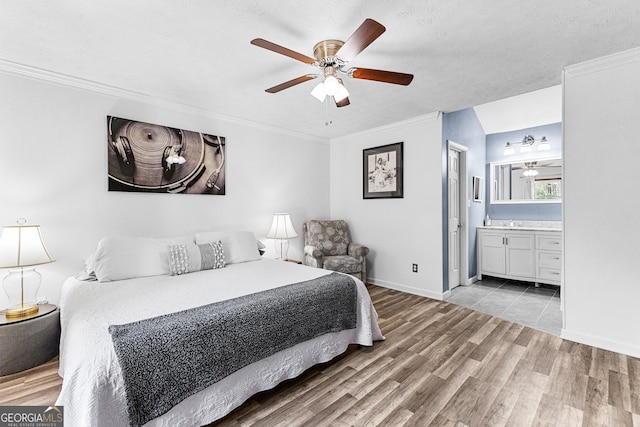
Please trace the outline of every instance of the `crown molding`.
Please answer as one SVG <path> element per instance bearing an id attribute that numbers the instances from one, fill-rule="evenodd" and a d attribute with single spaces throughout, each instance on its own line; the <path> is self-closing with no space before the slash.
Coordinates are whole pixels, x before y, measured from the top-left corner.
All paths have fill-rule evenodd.
<path id="1" fill-rule="evenodd" d="M 580 76 L 591 74 L 600 71 L 608 69 L 620 67 L 626 65 L 640 61 L 640 48 L 635 48 L 608 55 L 565 67 L 563 71 L 565 75 Z"/>
<path id="2" fill-rule="evenodd" d="M 28 79 L 50 84 L 77 89 L 106 96 L 134 101 L 186 114 L 216 119 L 264 131 L 272 132 L 322 143 L 329 143 L 330 139 L 299 132 L 291 131 L 273 126 L 231 116 L 185 104 L 176 101 L 153 96 L 149 94 L 126 89 L 39 68 L 0 59 L 0 73 Z"/>

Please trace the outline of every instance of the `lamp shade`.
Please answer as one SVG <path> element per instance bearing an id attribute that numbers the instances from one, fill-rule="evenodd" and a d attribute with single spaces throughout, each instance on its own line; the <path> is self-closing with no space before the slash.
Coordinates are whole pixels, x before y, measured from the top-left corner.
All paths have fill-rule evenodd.
<path id="1" fill-rule="evenodd" d="M 274 213 L 273 219 L 271 227 L 266 236 L 267 238 L 276 239 L 289 239 L 297 237 L 298 235 L 293 226 L 289 213 Z"/>
<path id="2" fill-rule="evenodd" d="M 511 142 L 507 142 L 503 152 L 503 155 L 513 155 L 515 152 L 513 148 L 510 143 Z"/>
<path id="3" fill-rule="evenodd" d="M 543 136 L 538 145 L 537 150 L 540 151 L 546 151 L 551 149 L 550 144 L 548 140 L 547 140 L 545 136 Z"/>
<path id="4" fill-rule="evenodd" d="M 3 227 L 0 237 L 0 268 L 6 268 L 25 267 L 38 265 L 53 262 L 54 260 L 49 254 L 42 239 L 39 225 L 19 225 L 17 226 L 7 226 Z"/>

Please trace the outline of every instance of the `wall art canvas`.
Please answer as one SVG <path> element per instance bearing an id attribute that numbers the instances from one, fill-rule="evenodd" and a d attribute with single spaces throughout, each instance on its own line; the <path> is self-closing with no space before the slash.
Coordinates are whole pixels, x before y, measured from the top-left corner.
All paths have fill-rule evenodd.
<path id="1" fill-rule="evenodd" d="M 365 149 L 363 151 L 363 199 L 389 198 L 403 198 L 403 142 L 393 144 Z"/>
<path id="2" fill-rule="evenodd" d="M 225 170 L 226 158 L 226 141 L 225 137 L 115 117 L 107 115 L 108 185 L 110 191 L 205 194 L 224 195 L 226 182 Z"/>

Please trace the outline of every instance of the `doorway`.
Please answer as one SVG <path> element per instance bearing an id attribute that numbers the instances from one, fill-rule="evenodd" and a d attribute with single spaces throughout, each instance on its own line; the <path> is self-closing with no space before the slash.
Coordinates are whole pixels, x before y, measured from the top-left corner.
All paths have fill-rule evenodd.
<path id="1" fill-rule="evenodd" d="M 462 284 L 466 284 L 468 279 L 468 209 L 470 201 L 468 195 L 467 152 L 467 148 L 448 139 L 448 149 L 447 186 L 448 192 L 447 196 L 448 212 L 448 291 Z"/>

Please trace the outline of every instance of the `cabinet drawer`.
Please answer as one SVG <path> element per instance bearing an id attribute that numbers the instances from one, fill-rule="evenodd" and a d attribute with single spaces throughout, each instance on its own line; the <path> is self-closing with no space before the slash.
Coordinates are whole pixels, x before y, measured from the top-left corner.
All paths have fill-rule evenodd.
<path id="1" fill-rule="evenodd" d="M 538 251 L 537 256 L 537 262 L 538 266 L 557 268 L 557 269 L 561 268 L 561 253 L 553 251 Z"/>
<path id="2" fill-rule="evenodd" d="M 562 248 L 561 243 L 561 235 L 554 236 L 556 235 L 536 235 L 536 249 L 554 250 L 561 251 Z"/>
<path id="3" fill-rule="evenodd" d="M 542 267 L 538 267 L 537 272 L 537 278 L 541 280 L 548 280 L 560 282 L 561 278 L 561 269 L 559 268 Z"/>

